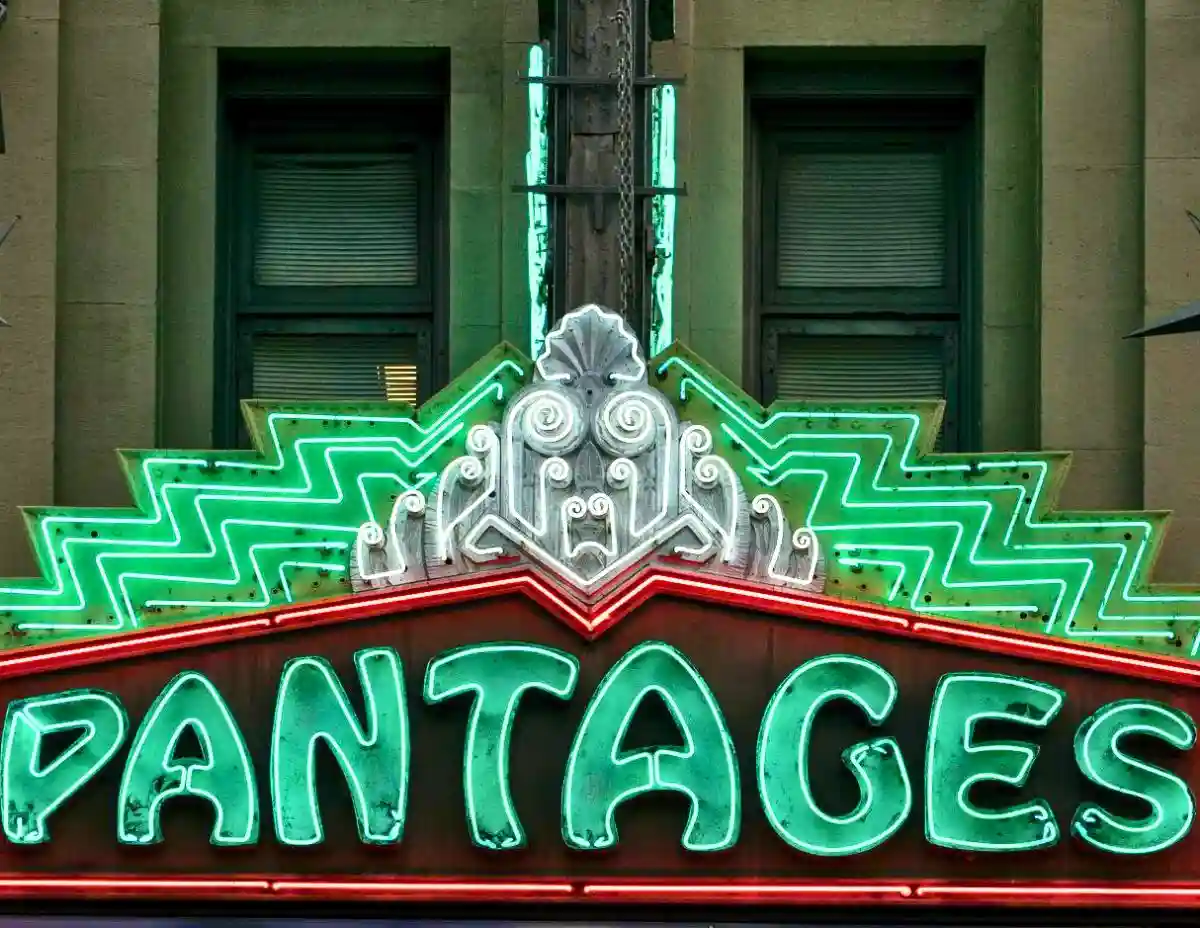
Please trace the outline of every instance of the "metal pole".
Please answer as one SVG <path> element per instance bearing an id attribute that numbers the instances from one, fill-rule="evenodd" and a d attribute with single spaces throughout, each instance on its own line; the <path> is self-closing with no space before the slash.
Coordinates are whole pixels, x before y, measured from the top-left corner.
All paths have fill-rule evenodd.
<path id="1" fill-rule="evenodd" d="M 617 131 L 615 140 L 615 155 L 619 194 L 618 231 L 618 252 L 621 300 L 618 311 L 626 318 L 637 324 L 634 302 L 637 290 L 634 283 L 636 237 L 634 191 L 635 178 L 634 143 L 634 59 L 633 38 L 634 29 L 632 0 L 620 0 L 614 19 L 618 32 L 615 78 L 617 82 Z"/>
<path id="2" fill-rule="evenodd" d="M 1161 319 L 1136 330 L 1125 337 L 1131 339 L 1200 332 L 1200 301 L 1192 303 Z M 1200 217 L 1187 210 L 1188 218 L 1195 229 L 1200 233 Z"/>
<path id="3" fill-rule="evenodd" d="M 11 220 L 6 226 L 0 227 L 0 246 L 2 246 L 16 225 L 20 218 L 19 214 Z M 0 327 L 10 327 L 9 323 L 0 316 Z M 0 0 L 0 8 L 3 5 L 2 0 Z"/>

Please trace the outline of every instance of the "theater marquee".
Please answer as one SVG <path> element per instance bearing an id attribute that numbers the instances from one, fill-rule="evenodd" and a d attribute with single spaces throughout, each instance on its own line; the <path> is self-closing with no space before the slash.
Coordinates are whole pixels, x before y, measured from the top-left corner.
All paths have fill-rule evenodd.
<path id="1" fill-rule="evenodd" d="M 388 409 L 254 409 L 262 455 L 128 455 L 139 513 L 40 512 L 33 523 L 46 578 L 0 589 L 0 697 L 8 707 L 0 743 L 1 895 L 464 900 L 976 903 L 1198 905 L 1200 852 L 1194 829 L 1200 665 L 1192 656 L 1200 595 L 1144 584 L 1158 529 L 1151 518 L 1051 516 L 1047 496 L 1062 463 L 1051 457 L 925 457 L 938 413 L 918 408 L 758 410 L 680 348 L 648 364 L 617 316 L 588 307 L 562 321 L 535 363 L 503 348 L 413 420 Z"/>

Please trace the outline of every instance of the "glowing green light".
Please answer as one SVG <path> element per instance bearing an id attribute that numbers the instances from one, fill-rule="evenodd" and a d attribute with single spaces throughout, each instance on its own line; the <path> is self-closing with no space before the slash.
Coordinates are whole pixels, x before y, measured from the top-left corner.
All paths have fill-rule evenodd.
<path id="1" fill-rule="evenodd" d="M 222 696 L 204 675 L 190 671 L 178 675 L 159 695 L 137 732 L 125 768 L 118 801 L 118 840 L 127 844 L 154 844 L 162 841 L 161 806 L 168 798 L 191 796 L 207 800 L 216 810 L 210 842 L 221 847 L 252 844 L 258 841 L 259 821 L 258 796 L 252 760 L 241 732 Z M 175 756 L 179 739 L 189 728 L 194 732 L 204 755 L 200 758 Z"/>
<path id="2" fill-rule="evenodd" d="M 925 806 L 926 838 L 931 843 L 957 850 L 999 852 L 1025 851 L 1057 844 L 1060 830 L 1047 801 L 1038 799 L 1001 810 L 984 810 L 969 799 L 970 790 L 976 783 L 994 781 L 1021 788 L 1027 781 L 1038 753 L 1038 747 L 1024 742 L 977 742 L 974 729 L 982 721 L 998 720 L 1045 729 L 1061 709 L 1066 694 L 1047 684 L 998 674 L 960 673 L 943 676 L 935 692 L 928 736 L 925 771 Z"/>
<path id="3" fill-rule="evenodd" d="M 495 416 L 495 403 L 521 384 L 524 368 L 510 359 L 484 361 L 478 380 L 444 392 L 456 397 L 427 425 L 384 404 L 362 413 L 320 407 L 270 411 L 254 424 L 266 453 L 200 454 L 133 452 L 124 454 L 137 511 L 51 510 L 36 513 L 35 549 L 49 582 L 35 579 L 10 582 L 0 589 L 0 617 L 25 633 L 29 644 L 72 635 L 94 635 L 148 624 L 195 619 L 346 592 L 347 554 L 360 525 L 390 512 L 393 494 L 426 485 L 460 452 L 458 443 L 469 426 Z"/>
<path id="4" fill-rule="evenodd" d="M 673 318 L 673 300 L 675 229 L 677 198 L 673 193 L 652 197 L 651 218 L 655 244 L 655 260 L 652 272 L 652 315 L 649 353 L 653 357 L 666 349 L 674 339 Z M 651 182 L 653 186 L 672 187 L 676 186 L 676 109 L 675 88 L 669 84 L 653 89 L 651 101 Z"/>
<path id="5" fill-rule="evenodd" d="M 769 489 L 782 489 L 801 507 L 788 513 L 793 524 L 807 524 L 835 556 L 829 565 L 830 588 L 839 595 L 890 602 L 918 612 L 957 616 L 1027 630 L 1032 622 L 1051 635 L 1098 640 L 1121 639 L 1126 646 L 1178 654 L 1177 641 L 1184 641 L 1192 654 L 1199 647 L 1200 597 L 1194 590 L 1151 594 L 1147 579 L 1163 518 L 1112 513 L 1088 518 L 1057 516 L 1051 509 L 1066 461 L 1061 454 L 918 456 L 918 449 L 932 446 L 933 433 L 917 410 L 829 405 L 778 404 L 765 417 L 721 387 L 694 362 L 680 354 L 665 360 L 658 368 L 690 417 L 725 435 L 732 458 L 746 456 L 746 474 Z"/>
<path id="6" fill-rule="evenodd" d="M 656 383 L 686 419 L 709 427 L 718 441 L 717 453 L 740 473 L 750 492 L 757 486 L 778 492 L 792 526 L 809 526 L 829 556 L 827 590 L 837 596 L 885 603 L 924 613 L 1173 655 L 1195 655 L 1200 645 L 1200 594 L 1194 589 L 1155 590 L 1148 582 L 1164 519 L 1160 515 L 1059 515 L 1052 510 L 1066 459 L 1051 454 L 926 456 L 934 436 L 926 410 L 862 405 L 780 405 L 765 413 L 680 348 L 658 365 Z M 231 614 L 351 592 L 345 569 L 359 527 L 369 521 L 385 522 L 398 493 L 429 486 L 462 449 L 470 427 L 503 418 L 503 402 L 524 385 L 524 359 L 500 350 L 417 416 L 398 413 L 395 407 L 310 406 L 255 411 L 253 429 L 265 453 L 136 452 L 124 455 L 135 507 L 126 511 L 48 509 L 31 515 L 31 534 L 44 579 L 5 581 L 0 588 L 0 628 L 8 648 Z"/>
<path id="7" fill-rule="evenodd" d="M 12 843 L 26 845 L 43 843 L 51 840 L 47 822 L 50 815 L 89 781 L 109 761 L 124 742 L 127 732 L 127 717 L 119 700 L 110 693 L 97 690 L 78 689 L 51 695 L 15 700 L 9 703 L 3 731 L 1 794 L 5 809 L 3 824 L 5 836 Z M 49 763 L 43 766 L 42 753 L 46 735 L 80 729 L 77 739 Z"/>
<path id="8" fill-rule="evenodd" d="M 530 307 L 530 340 L 531 358 L 540 354 L 548 329 L 549 301 L 547 270 L 550 248 L 550 228 L 548 198 L 544 193 L 528 192 L 527 197 L 527 271 Z M 547 128 L 547 97 L 545 84 L 532 80 L 528 85 L 528 123 L 529 145 L 525 160 L 525 181 L 528 186 L 543 185 L 548 182 L 549 158 L 549 136 Z M 546 52 L 541 44 L 529 48 L 527 73 L 530 78 L 545 77 L 548 73 Z"/>
<path id="9" fill-rule="evenodd" d="M 1196 743 L 1196 728 L 1191 718 L 1180 710 L 1155 702 L 1132 699 L 1109 704 L 1085 721 L 1075 736 L 1075 757 L 1080 770 L 1092 782 L 1123 795 L 1135 797 L 1150 808 L 1152 814 L 1140 820 L 1115 815 L 1092 801 L 1081 805 L 1073 818 L 1072 832 L 1095 849 L 1117 854 L 1151 854 L 1172 846 L 1187 836 L 1195 817 L 1195 800 L 1187 784 L 1175 775 L 1127 754 L 1120 745 L 1125 736 L 1148 736 L 1165 742 L 1177 750 L 1190 750 Z"/>
<path id="10" fill-rule="evenodd" d="M 619 842 L 615 821 L 616 807 L 637 795 L 656 790 L 678 791 L 688 798 L 691 812 L 682 837 L 683 848 L 693 851 L 720 851 L 736 844 L 740 826 L 740 796 L 734 743 L 718 704 L 701 675 L 680 652 L 663 642 L 646 642 L 631 649 L 607 674 L 589 703 L 570 752 L 563 790 L 563 836 L 569 846 L 580 849 L 610 848 Z M 645 750 L 622 751 L 622 741 L 643 699 L 653 692 L 662 697 L 684 738 L 684 749 L 656 747 Z"/>
<path id="11" fill-rule="evenodd" d="M 519 705 L 525 692 L 535 689 L 565 700 L 572 696 L 578 675 L 578 660 L 562 651 L 538 645 L 501 643 L 466 647 L 446 653 L 430 663 L 425 679 L 425 700 L 434 704 L 462 694 L 474 695 L 464 751 L 464 789 L 468 827 L 474 844 L 491 850 L 524 847 L 527 839 L 513 804 L 509 788 L 510 743 Z"/>
<path id="12" fill-rule="evenodd" d="M 860 799 L 852 813 L 833 817 L 820 809 L 813 797 L 810 782 L 810 743 L 816 715 L 826 704 L 841 699 L 856 704 L 874 727 L 885 721 L 896 703 L 898 688 L 893 677 L 874 662 L 848 655 L 832 655 L 813 659 L 794 671 L 780 685 L 766 708 L 759 738 L 757 764 L 759 791 L 767 817 L 777 834 L 794 848 L 813 855 L 838 856 L 862 853 L 883 843 L 902 826 L 912 809 L 912 790 L 901 750 L 894 738 L 884 737 L 858 743 L 842 752 L 842 760 L 858 782 Z"/>
<path id="13" fill-rule="evenodd" d="M 736 751 L 721 708 L 701 675 L 680 651 L 661 641 L 636 644 L 609 670 L 587 704 L 562 771 L 561 796 L 541 788 L 541 801 L 561 805 L 563 842 L 574 850 L 610 849 L 620 843 L 615 817 L 625 800 L 660 792 L 679 793 L 689 801 L 680 844 L 689 852 L 723 851 L 737 845 L 741 812 Z M 337 787 L 336 779 L 318 788 L 316 752 L 327 747 L 343 773 L 361 842 L 393 846 L 403 840 L 413 758 L 402 664 L 395 650 L 380 646 L 353 655 L 365 709 L 360 719 L 329 661 L 317 656 L 296 657 L 283 665 L 269 736 L 270 776 L 261 793 L 270 797 L 276 839 L 285 846 L 312 846 L 325 841 L 320 791 Z M 812 756 L 813 731 L 824 712 L 843 702 L 871 728 L 890 726 L 901 699 L 896 681 L 882 666 L 860 656 L 832 653 L 811 658 L 780 681 L 760 719 L 754 779 L 766 818 L 781 840 L 803 854 L 850 856 L 877 848 L 897 833 L 913 809 L 913 789 L 898 742 L 891 736 L 865 738 L 842 752 L 842 763 L 858 784 L 855 809 L 833 816 L 818 806 L 811 783 L 829 769 L 829 759 Z M 980 726 L 998 722 L 1046 730 L 1064 705 L 1064 693 L 1045 683 L 993 673 L 966 672 L 944 675 L 934 692 L 922 775 L 926 841 L 966 852 L 1029 852 L 1053 846 L 1061 838 L 1054 814 L 1042 798 L 986 809 L 972 800 L 974 787 L 991 783 L 1019 792 L 1027 784 L 1039 750 L 1023 740 L 980 740 Z M 223 697 L 207 676 L 188 670 L 168 682 L 142 719 L 126 759 L 116 800 L 117 838 L 122 844 L 147 845 L 167 841 L 161 824 L 163 803 L 178 797 L 202 798 L 214 811 L 210 842 L 223 847 L 255 844 L 259 837 L 259 784 L 242 731 Z M 519 706 L 531 690 L 564 702 L 572 698 L 580 670 L 576 657 L 527 641 L 468 645 L 443 652 L 428 663 L 422 692 L 429 705 L 472 696 L 461 760 L 467 830 L 474 845 L 490 853 L 520 849 L 527 841 L 510 792 L 510 754 Z M 1176 750 L 1191 750 L 1197 728 L 1188 714 L 1159 702 L 1128 698 L 1103 707 L 1080 724 L 1074 736 L 1076 766 L 1108 799 L 1080 801 L 1073 814 L 1071 833 L 1101 854 L 1146 855 L 1172 848 L 1188 834 L 1195 817 L 1195 800 L 1183 778 L 1137 757 L 1127 738 L 1153 738 Z M 124 743 L 129 721 L 116 694 L 79 689 L 12 701 L 5 720 L 0 774 L 6 839 L 23 846 L 48 843 L 50 815 L 70 815 L 70 797 L 106 782 L 96 776 Z M 682 746 L 623 747 L 635 716 L 652 693 L 662 698 L 681 737 Z M 1110 811 L 1114 793 L 1149 812 L 1141 819 Z M 49 736 L 76 731 L 71 745 L 53 753 Z M 199 756 L 182 751 L 181 738 L 194 732 Z"/>
<path id="14" fill-rule="evenodd" d="M 367 724 L 360 724 L 329 662 L 319 657 L 298 658 L 287 663 L 279 686 L 271 744 L 271 786 L 277 839 L 283 844 L 304 846 L 322 843 L 324 837 L 316 785 L 316 749 L 323 742 L 335 756 L 350 789 L 360 840 L 370 844 L 393 844 L 401 840 L 405 821 L 410 763 L 407 707 L 400 658 L 392 648 L 361 650 L 354 658 L 364 696 Z"/>

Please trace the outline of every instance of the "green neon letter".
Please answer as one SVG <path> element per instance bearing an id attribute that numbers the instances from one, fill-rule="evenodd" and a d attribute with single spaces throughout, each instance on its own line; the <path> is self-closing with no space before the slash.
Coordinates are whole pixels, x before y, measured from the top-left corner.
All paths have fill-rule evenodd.
<path id="1" fill-rule="evenodd" d="M 391 647 L 359 651 L 354 658 L 365 699 L 366 727 L 359 723 L 342 686 L 329 663 L 318 657 L 297 658 L 285 664 L 276 704 L 271 753 L 271 785 L 277 838 L 287 845 L 316 845 L 324 840 L 315 780 L 316 742 L 324 741 L 336 757 L 348 784 L 355 809 L 360 841 L 371 844 L 392 844 L 401 840 L 405 820 L 409 766 L 409 739 L 407 710 L 400 658 Z"/>
<path id="2" fill-rule="evenodd" d="M 257 843 L 259 822 L 258 798 L 252 762 L 241 733 L 224 699 L 205 675 L 192 671 L 179 674 L 158 696 L 138 730 L 125 767 L 118 800 L 118 840 L 124 844 L 153 844 L 163 840 L 160 817 L 161 803 L 173 797 L 187 795 L 206 799 L 214 805 L 216 814 L 210 842 L 219 846 L 244 845 Z M 190 726 L 194 730 L 204 756 L 200 758 L 176 758 L 177 741 Z"/>
<path id="3" fill-rule="evenodd" d="M 679 651 L 662 642 L 646 642 L 631 649 L 607 674 L 590 701 L 575 738 L 568 761 L 563 794 L 563 836 L 569 846 L 581 849 L 608 848 L 619 841 L 614 819 L 617 807 L 625 800 L 651 790 L 680 791 L 691 800 L 691 810 L 681 843 L 689 851 L 719 851 L 736 843 L 740 822 L 738 774 L 733 742 L 716 700 L 697 670 Z M 653 691 L 660 694 L 686 741 L 683 750 L 662 747 L 622 753 L 621 742 L 644 697 Z"/>
<path id="4" fill-rule="evenodd" d="M 811 791 L 809 746 L 814 722 L 822 706 L 841 698 L 857 704 L 872 725 L 880 725 L 889 715 L 899 694 L 896 682 L 888 672 L 871 661 L 843 654 L 812 659 L 793 672 L 776 690 L 765 712 L 759 737 L 757 764 L 758 786 L 766 815 L 775 831 L 791 846 L 806 853 L 836 857 L 864 852 L 884 842 L 901 827 L 913 807 L 911 786 L 899 745 L 892 737 L 860 742 L 842 752 L 842 760 L 858 781 L 860 799 L 855 809 L 846 816 L 832 817 L 818 808 Z"/>
<path id="5" fill-rule="evenodd" d="M 1025 742 L 979 744 L 974 741 L 974 726 L 985 720 L 1004 721 L 1045 728 L 1064 704 L 1064 692 L 1046 684 L 999 674 L 981 673 L 961 673 L 944 675 L 935 692 L 927 744 L 925 777 L 927 841 L 953 849 L 980 851 L 1022 851 L 1055 845 L 1060 833 L 1049 804 L 1040 799 L 999 811 L 984 810 L 970 802 L 969 791 L 977 782 L 994 781 L 1017 787 L 1025 785 L 1039 749 Z"/>
<path id="6" fill-rule="evenodd" d="M 1101 850 L 1117 854 L 1149 854 L 1171 847 L 1187 834 L 1195 816 L 1195 801 L 1186 783 L 1175 775 L 1130 756 L 1120 749 L 1120 740 L 1127 735 L 1148 735 L 1162 740 L 1180 750 L 1192 749 L 1196 741 L 1196 728 L 1191 718 L 1184 712 L 1158 702 L 1130 699 L 1109 704 L 1083 722 L 1077 732 L 1074 743 L 1077 765 L 1086 778 L 1103 787 L 1138 799 L 1150 806 L 1151 814 L 1143 819 L 1132 819 L 1114 815 L 1095 803 L 1082 803 L 1074 817 L 1071 829 L 1086 843 Z"/>
<path id="7" fill-rule="evenodd" d="M 578 677 L 578 660 L 565 652 L 535 644 L 495 643 L 450 650 L 429 663 L 425 681 L 425 701 L 432 704 L 469 692 L 475 696 L 468 724 L 464 754 L 464 791 L 469 829 L 475 845 L 490 849 L 520 848 L 527 842 L 512 801 L 509 788 L 509 763 L 511 735 L 520 701 L 526 690 L 537 689 L 565 700 L 571 697 Z"/>
<path id="8" fill-rule="evenodd" d="M 99 690 L 77 689 L 54 694 L 13 701 L 9 704 L 3 730 L 2 768 L 5 836 L 13 843 L 31 845 L 50 840 L 47 822 L 50 815 L 83 786 L 109 761 L 124 741 L 127 733 L 127 716 L 115 695 Z M 76 729 L 81 730 L 78 738 L 48 765 L 41 755 L 45 735 Z"/>

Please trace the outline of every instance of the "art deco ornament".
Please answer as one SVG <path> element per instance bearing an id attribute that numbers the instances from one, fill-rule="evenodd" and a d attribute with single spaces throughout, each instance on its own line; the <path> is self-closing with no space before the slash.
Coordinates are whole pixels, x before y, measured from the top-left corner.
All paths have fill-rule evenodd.
<path id="1" fill-rule="evenodd" d="M 620 316 L 592 304 L 568 314 L 549 335 L 535 365 L 533 383 L 511 398 L 502 422 L 474 427 L 467 436 L 467 454 L 450 462 L 430 496 L 412 489 L 397 500 L 387 526 L 371 521 L 360 528 L 352 557 L 352 578 L 356 592 L 512 565 L 514 559 L 538 564 L 588 597 L 648 558 L 667 557 L 699 569 L 800 589 L 819 590 L 823 584 L 822 561 L 815 536 L 806 527 L 793 531 L 777 498 L 765 493 L 749 499 L 734 469 L 714 451 L 713 434 L 703 426 L 679 421 L 672 406 L 647 383 L 647 368 L 640 346 Z"/>

